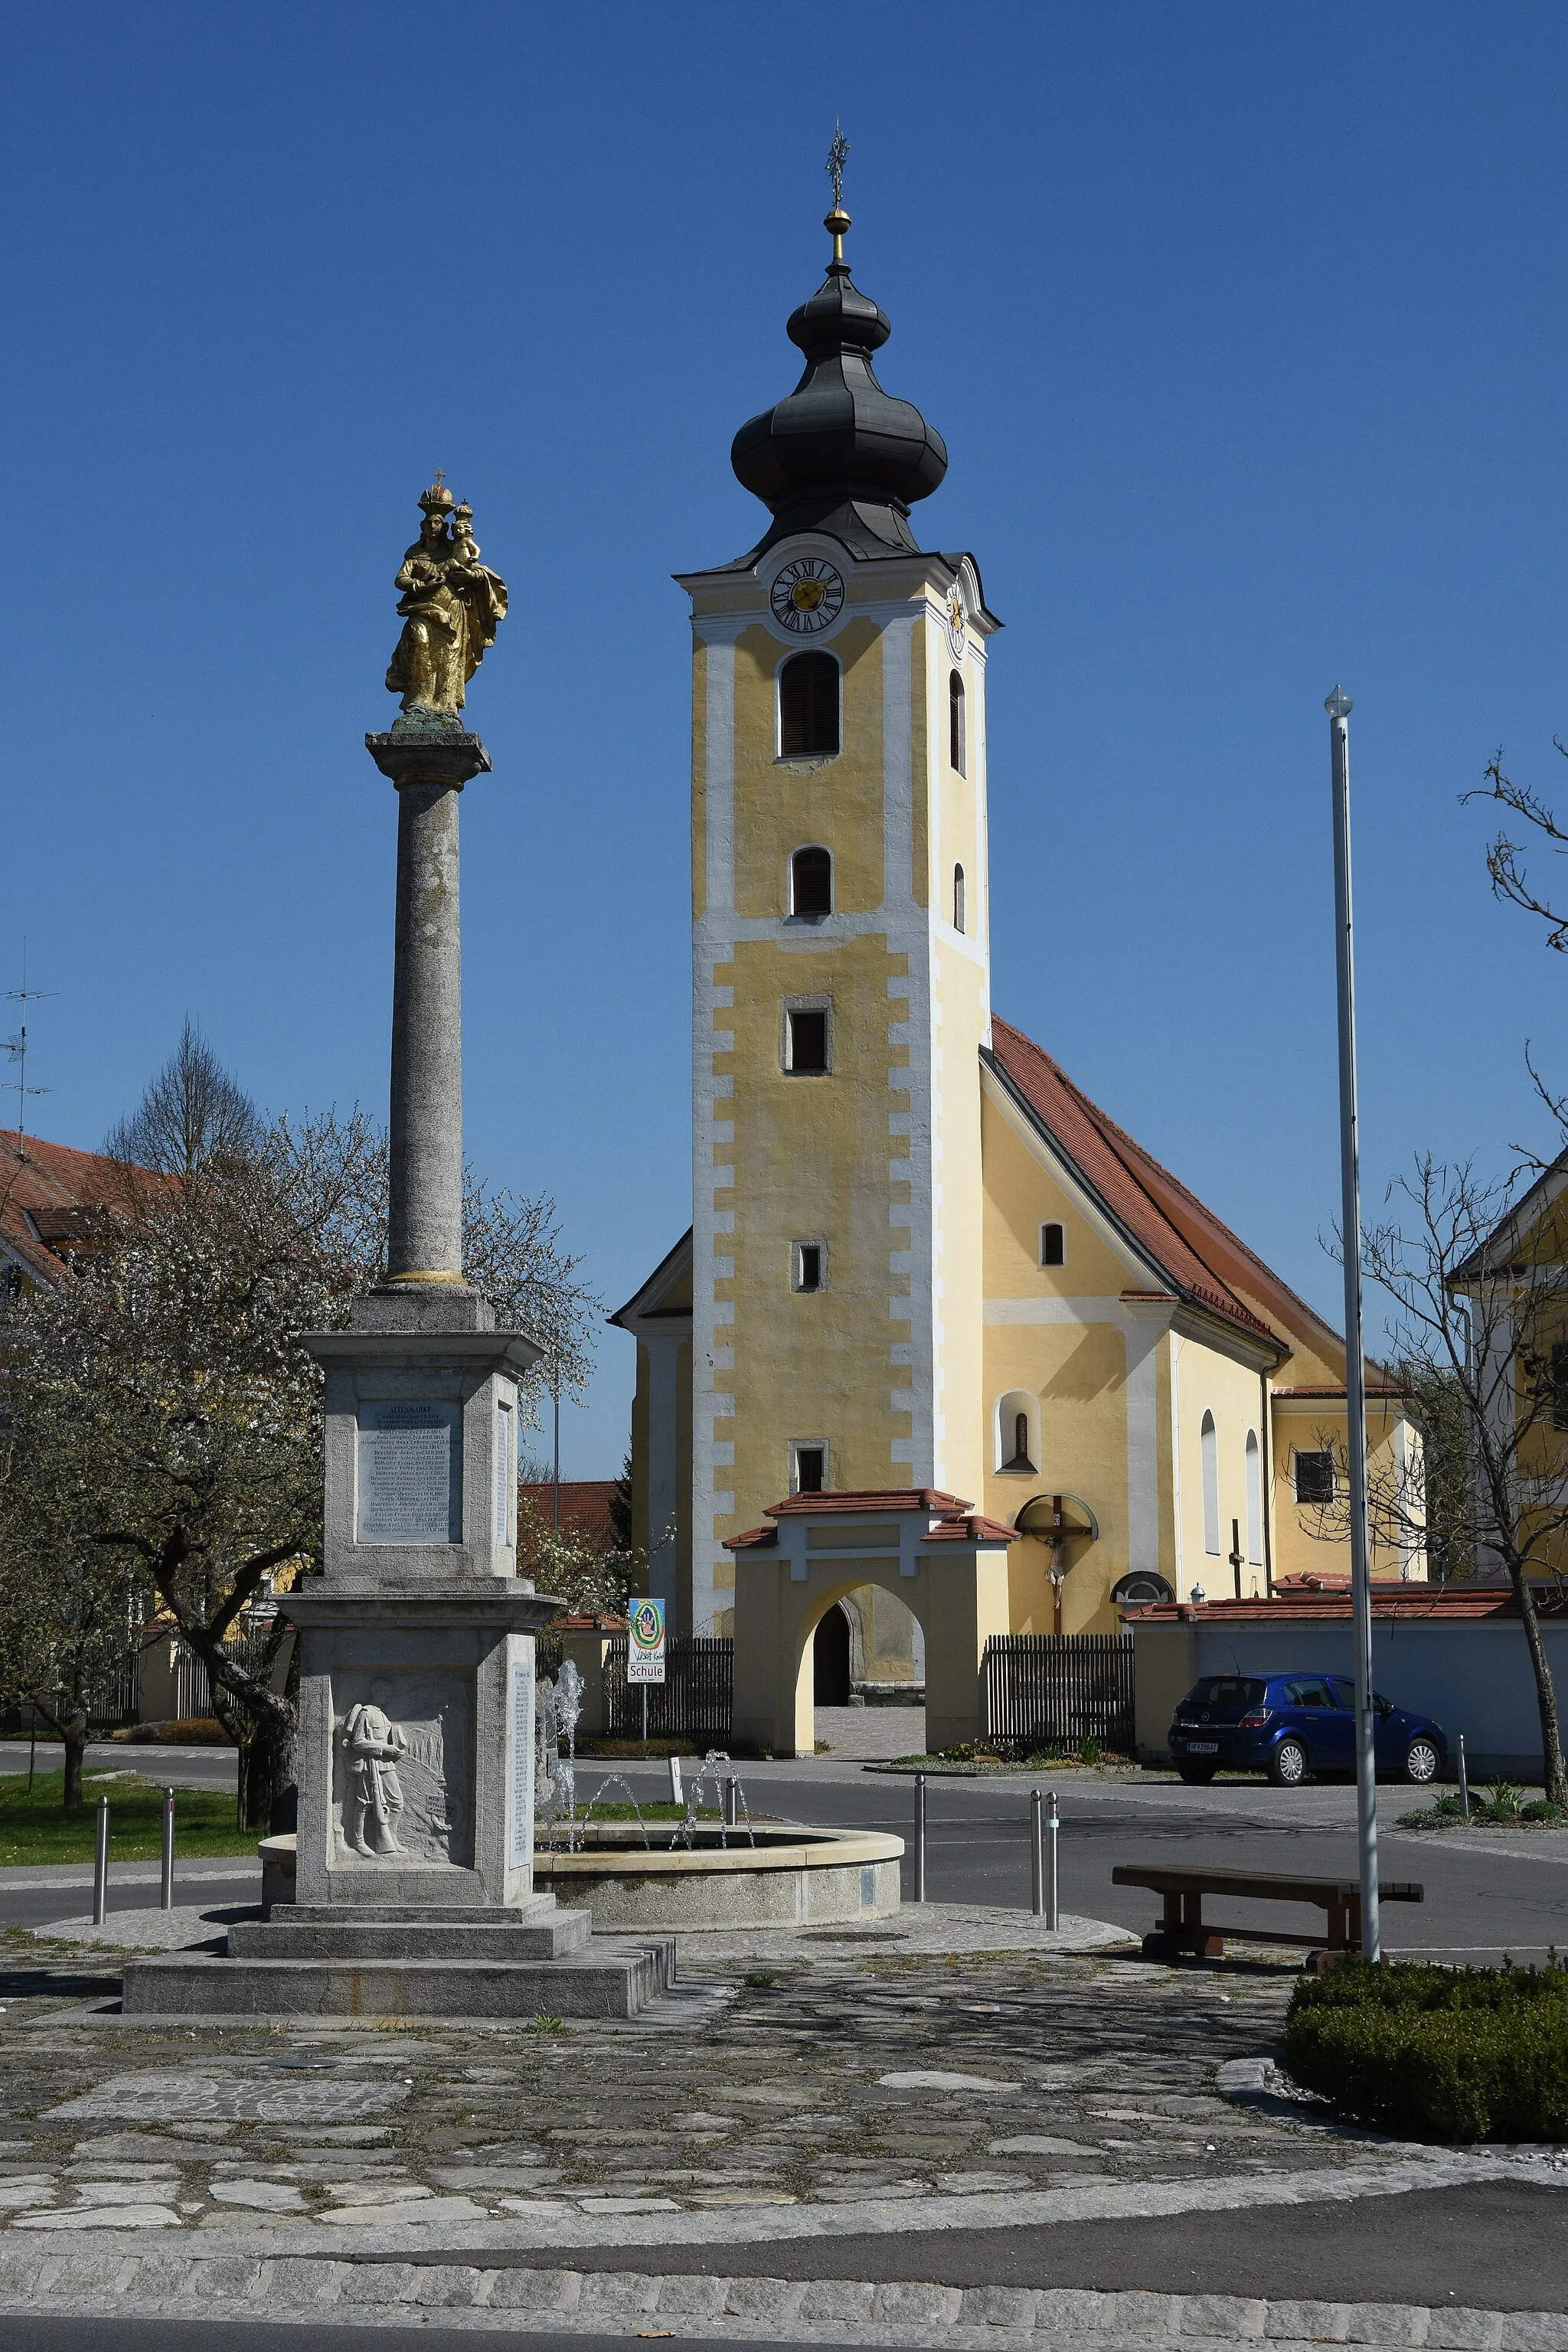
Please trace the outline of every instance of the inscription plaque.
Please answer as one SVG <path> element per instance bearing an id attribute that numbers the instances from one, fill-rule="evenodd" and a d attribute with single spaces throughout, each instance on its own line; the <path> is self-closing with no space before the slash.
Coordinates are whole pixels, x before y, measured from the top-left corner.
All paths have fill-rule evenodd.
<path id="1" fill-rule="evenodd" d="M 362 1402 L 359 1408 L 357 1540 L 362 1543 L 444 1543 L 460 1540 L 460 1482 L 457 1471 L 460 1413 L 455 1402 L 388 1401 Z"/>
<path id="2" fill-rule="evenodd" d="M 510 1863 L 515 1868 L 527 1866 L 531 1860 L 533 1805 L 533 1674 L 531 1665 L 513 1664 L 511 1675 L 510 1738 L 511 1741 L 510 1837 Z"/>
<path id="3" fill-rule="evenodd" d="M 504 1547 L 509 1542 L 515 1481 L 512 1447 L 513 1412 L 508 1402 L 499 1402 L 496 1412 L 494 1514 L 494 1541 Z"/>

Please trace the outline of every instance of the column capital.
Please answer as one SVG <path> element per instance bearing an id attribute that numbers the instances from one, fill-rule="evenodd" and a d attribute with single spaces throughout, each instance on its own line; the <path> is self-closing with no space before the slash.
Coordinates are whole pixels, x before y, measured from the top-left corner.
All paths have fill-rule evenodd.
<path id="1" fill-rule="evenodd" d="M 492 771 L 490 758 L 481 739 L 456 725 L 443 726 L 433 717 L 427 721 L 399 719 L 387 733 L 366 732 L 365 745 L 380 772 L 397 786 L 440 786 L 459 789 L 476 775 Z"/>

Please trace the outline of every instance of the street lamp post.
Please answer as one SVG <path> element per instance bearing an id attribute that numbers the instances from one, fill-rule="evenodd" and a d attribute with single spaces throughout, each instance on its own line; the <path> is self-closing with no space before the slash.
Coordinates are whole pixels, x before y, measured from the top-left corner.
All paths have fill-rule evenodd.
<path id="1" fill-rule="evenodd" d="M 1351 845 L 1348 763 L 1348 720 L 1352 702 L 1338 685 L 1324 704 L 1331 719 L 1336 922 L 1340 1115 L 1352 1611 L 1354 1632 L 1357 1806 L 1363 1954 L 1372 1961 L 1380 1958 L 1374 1718 L 1372 1672 L 1371 1608 L 1366 1451 L 1365 1375 L 1362 1289 Z"/>

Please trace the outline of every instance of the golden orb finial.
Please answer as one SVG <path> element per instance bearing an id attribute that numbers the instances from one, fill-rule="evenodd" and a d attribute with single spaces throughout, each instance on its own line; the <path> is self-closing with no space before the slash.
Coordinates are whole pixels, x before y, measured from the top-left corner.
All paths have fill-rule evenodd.
<path id="1" fill-rule="evenodd" d="M 834 238 L 834 261 L 843 263 L 843 236 L 852 224 L 842 204 L 842 185 L 845 163 L 849 152 L 849 143 L 844 137 L 840 124 L 836 121 L 835 137 L 825 166 L 833 186 L 833 206 L 823 223 Z"/>

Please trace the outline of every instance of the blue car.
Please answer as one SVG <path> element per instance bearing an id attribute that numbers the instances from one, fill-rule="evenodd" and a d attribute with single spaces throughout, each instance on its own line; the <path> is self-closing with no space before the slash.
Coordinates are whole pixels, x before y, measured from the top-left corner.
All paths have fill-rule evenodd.
<path id="1" fill-rule="evenodd" d="M 1310 1773 L 1354 1772 L 1354 1681 L 1345 1676 L 1315 1672 L 1262 1675 L 1226 1675 L 1202 1677 L 1175 1708 L 1168 1739 L 1172 1759 L 1182 1780 L 1198 1784 L 1211 1781 L 1219 1769 L 1262 1771 L 1279 1786 L 1296 1786 Z M 1423 1785 L 1437 1778 L 1446 1769 L 1448 1741 L 1441 1727 L 1429 1717 L 1403 1711 L 1375 1694 L 1375 1758 L 1379 1773 Z"/>

